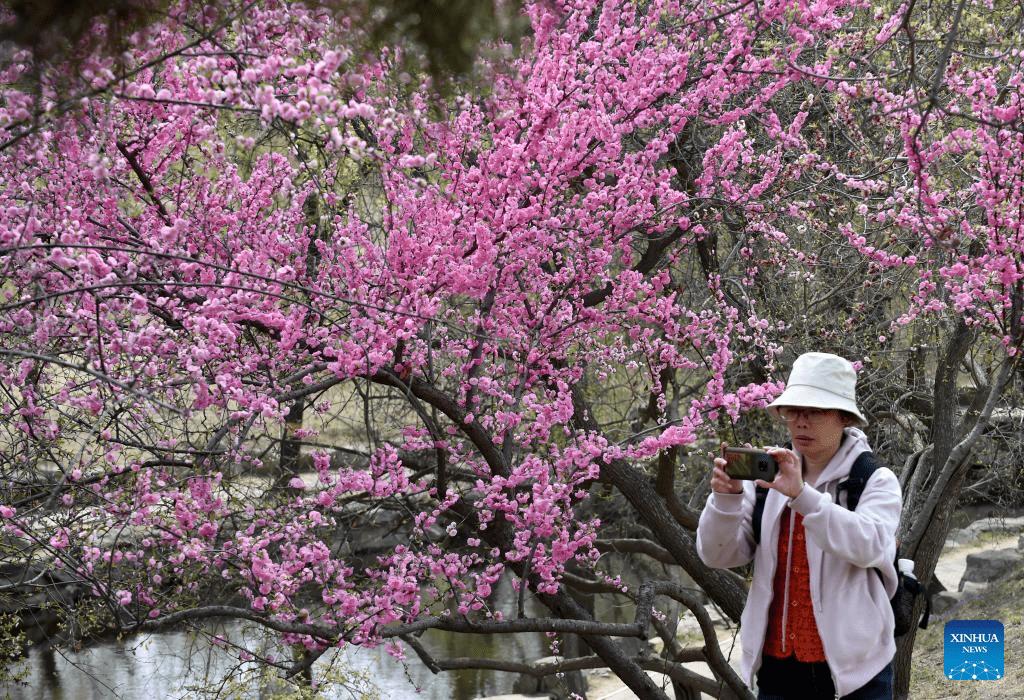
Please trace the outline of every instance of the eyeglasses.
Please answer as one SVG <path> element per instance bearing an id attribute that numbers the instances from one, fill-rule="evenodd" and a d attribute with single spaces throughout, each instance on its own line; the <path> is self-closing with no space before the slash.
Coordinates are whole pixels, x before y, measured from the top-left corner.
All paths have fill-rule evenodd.
<path id="1" fill-rule="evenodd" d="M 787 422 L 792 422 L 802 418 L 810 422 L 817 421 L 832 413 L 835 409 L 804 408 L 792 407 L 779 407 L 778 414 L 781 419 Z"/>

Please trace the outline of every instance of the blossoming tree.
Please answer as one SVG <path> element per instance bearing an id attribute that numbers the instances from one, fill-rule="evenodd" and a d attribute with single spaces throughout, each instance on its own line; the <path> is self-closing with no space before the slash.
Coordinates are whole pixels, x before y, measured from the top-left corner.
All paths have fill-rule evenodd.
<path id="1" fill-rule="evenodd" d="M 274 0 L 208 4 L 182 0 L 126 40 L 125 50 L 52 65 L 13 50 L 2 66 L 0 229 L 0 378 L 7 421 L 2 425 L 4 557 L 56 567 L 82 583 L 104 628 L 146 630 L 222 617 L 253 621 L 301 652 L 294 659 L 261 661 L 299 677 L 330 647 L 383 644 L 445 669 L 414 633 L 429 628 L 464 634 L 542 632 L 582 639 L 586 648 L 561 671 L 608 665 L 640 698 L 665 696 L 647 669 L 711 694 L 747 693 L 720 652 L 696 586 L 736 620 L 745 596 L 741 576 L 701 566 L 690 535 L 706 488 L 707 450 L 722 440 L 764 440 L 768 428 L 751 414 L 780 390 L 780 355 L 826 346 L 864 363 L 865 406 L 896 454 L 910 456 L 907 511 L 949 514 L 969 453 L 1008 384 L 1021 343 L 1020 37 L 962 1 L 957 28 L 930 54 L 931 20 L 919 2 L 876 12 L 864 2 L 623 2 L 594 0 L 524 3 L 531 30 L 522 46 L 487 46 L 472 78 L 440 98 L 408 67 L 408 45 L 369 51 L 357 17 Z M 972 433 L 935 408 L 934 434 L 909 424 L 885 383 L 899 353 L 939 326 L 935 395 L 943 397 L 969 349 L 999 368 Z M 691 609 L 706 633 L 710 680 L 680 666 L 695 654 L 670 641 L 661 660 L 630 653 L 621 639 L 672 635 L 671 604 Z M 503 578 L 544 605 L 540 616 L 496 605 L 491 591 Z M 631 603 L 637 616 L 623 623 L 580 603 L 581 591 Z M 928 576 L 942 535 L 907 532 Z M 695 583 L 654 576 L 642 561 L 668 563 Z M 91 633 L 82 604 L 65 612 Z M 981 56 L 961 53 L 968 43 L 991 47 Z"/>

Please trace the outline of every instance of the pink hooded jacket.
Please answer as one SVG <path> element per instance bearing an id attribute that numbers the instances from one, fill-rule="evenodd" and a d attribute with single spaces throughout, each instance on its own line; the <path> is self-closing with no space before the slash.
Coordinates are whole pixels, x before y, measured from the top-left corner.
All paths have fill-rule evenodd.
<path id="1" fill-rule="evenodd" d="M 754 482 L 746 482 L 741 494 L 712 493 L 701 515 L 697 532 L 697 546 L 700 557 L 709 567 L 732 568 L 754 562 L 753 579 L 741 620 L 741 674 L 753 689 L 768 623 L 767 616 L 773 593 L 781 515 L 787 503 L 804 518 L 812 600 L 816 622 L 838 694 L 843 697 L 867 683 L 893 659 L 896 648 L 893 636 L 894 622 L 890 599 L 897 585 L 894 563 L 896 548 L 895 538 L 902 506 L 901 490 L 896 475 L 886 467 L 877 468 L 867 483 L 855 512 L 845 508 L 845 494 L 835 501 L 837 486 L 846 478 L 858 454 L 870 449 L 865 435 L 858 428 L 846 428 L 844 441 L 815 484 L 806 484 L 797 498 L 791 500 L 776 490 L 769 491 L 763 515 L 761 541 L 770 546 L 755 546 L 751 524 L 754 501 Z M 882 571 L 882 580 L 872 569 Z"/>

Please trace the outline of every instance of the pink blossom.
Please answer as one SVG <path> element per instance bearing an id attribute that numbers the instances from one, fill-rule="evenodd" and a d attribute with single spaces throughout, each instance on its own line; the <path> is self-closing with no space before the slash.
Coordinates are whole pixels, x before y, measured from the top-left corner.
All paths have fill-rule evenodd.
<path id="1" fill-rule="evenodd" d="M 218 531 L 218 527 L 216 523 L 210 522 L 205 522 L 199 527 L 198 534 L 202 537 L 210 538 L 215 537 Z"/>

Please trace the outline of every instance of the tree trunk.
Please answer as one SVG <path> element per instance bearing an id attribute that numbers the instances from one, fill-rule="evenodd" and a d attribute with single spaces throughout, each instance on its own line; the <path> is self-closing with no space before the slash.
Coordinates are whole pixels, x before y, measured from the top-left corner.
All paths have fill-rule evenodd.
<path id="1" fill-rule="evenodd" d="M 957 377 L 960 365 L 970 346 L 974 333 L 962 322 L 951 337 L 936 369 L 932 434 L 932 448 L 916 466 L 916 470 L 926 470 L 925 479 L 918 475 L 908 481 L 915 486 L 905 497 L 899 535 L 901 556 L 915 560 L 915 573 L 920 581 L 927 583 L 932 578 L 950 527 L 952 515 L 958 503 L 963 484 L 970 467 L 969 456 L 986 429 L 996 403 L 1001 397 L 1016 366 L 1015 358 L 1005 359 L 989 383 L 984 406 L 964 436 L 965 422 L 957 420 Z M 894 700 L 904 700 L 909 697 L 911 661 L 917 630 L 916 626 L 898 640 L 895 661 Z M 925 604 L 923 598 L 915 605 L 915 613 L 920 614 Z"/>
<path id="2" fill-rule="evenodd" d="M 280 443 L 279 467 L 275 487 L 280 488 L 286 488 L 291 478 L 300 472 L 301 440 L 296 438 L 296 432 L 302 428 L 305 406 L 305 401 L 301 398 L 296 400 L 290 405 Z"/>

